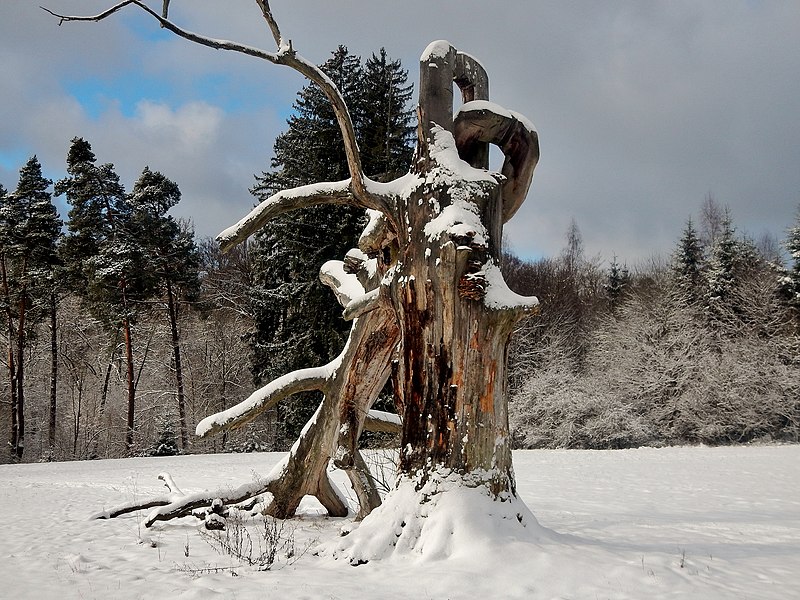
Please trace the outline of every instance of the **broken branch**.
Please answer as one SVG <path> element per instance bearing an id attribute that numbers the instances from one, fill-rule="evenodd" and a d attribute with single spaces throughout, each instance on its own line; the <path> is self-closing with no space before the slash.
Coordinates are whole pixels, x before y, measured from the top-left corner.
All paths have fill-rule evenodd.
<path id="1" fill-rule="evenodd" d="M 44 7 L 40 7 L 48 13 L 59 19 L 59 25 L 65 22 L 78 21 L 102 21 L 130 4 L 136 6 L 154 18 L 162 27 L 183 38 L 195 43 L 215 49 L 232 51 L 262 59 L 275 64 L 287 66 L 298 72 L 319 86 L 331 104 L 343 137 L 348 166 L 352 181 L 353 195 L 362 202 L 369 204 L 370 193 L 367 189 L 353 124 L 346 103 L 334 82 L 316 65 L 296 53 L 290 44 L 284 42 L 267 0 L 256 0 L 278 46 L 277 53 L 272 53 L 240 43 L 212 38 L 191 32 L 180 27 L 167 18 L 168 1 L 164 3 L 162 14 L 156 12 L 139 0 L 125 0 L 96 15 L 88 16 L 62 15 Z"/>

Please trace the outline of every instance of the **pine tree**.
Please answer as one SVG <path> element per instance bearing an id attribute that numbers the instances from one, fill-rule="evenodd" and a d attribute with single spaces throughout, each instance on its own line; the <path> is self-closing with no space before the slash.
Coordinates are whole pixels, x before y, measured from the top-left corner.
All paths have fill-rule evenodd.
<path id="1" fill-rule="evenodd" d="M 68 229 L 69 233 L 64 242 L 63 255 L 73 288 L 88 305 L 90 309 L 117 338 L 119 330 L 123 334 L 126 368 L 127 399 L 126 446 L 129 452 L 133 450 L 135 423 L 135 408 L 136 386 L 134 371 L 132 325 L 136 317 L 135 302 L 152 295 L 157 279 L 148 264 L 146 251 L 138 238 L 138 231 L 134 225 L 132 208 L 112 164 L 95 165 L 96 159 L 89 143 L 80 138 L 74 138 L 67 156 L 67 177 L 57 182 L 56 192 L 65 194 L 70 205 Z M 104 411 L 106 387 L 101 397 L 100 413 Z M 113 348 L 108 370 L 117 351 Z"/>
<path id="2" fill-rule="evenodd" d="M 34 155 L 20 171 L 19 183 L 14 193 L 5 195 L 2 210 L 2 272 L 3 294 L 9 337 L 9 373 L 12 379 L 12 420 L 11 451 L 16 460 L 22 460 L 25 438 L 25 352 L 29 331 L 47 313 L 53 288 L 53 275 L 57 260 L 56 244 L 60 233 L 61 224 L 48 190 L 52 182 L 44 177 L 38 159 Z"/>
<path id="3" fill-rule="evenodd" d="M 341 257 L 356 244 L 364 223 L 363 211 L 349 207 L 317 206 L 271 221 L 257 237 L 253 248 L 254 282 L 251 298 L 256 328 L 250 339 L 254 380 L 259 385 L 293 369 L 325 364 L 343 348 L 350 325 L 341 319 L 341 310 L 329 290 L 320 283 L 318 276 L 321 265 L 332 256 Z M 360 59 L 341 45 L 321 67 L 339 88 L 350 110 L 368 173 L 387 174 L 408 169 L 411 153 L 408 136 L 411 113 L 403 105 L 411 95 L 400 62 L 387 59 L 385 52 L 369 61 L 366 71 L 362 69 Z M 329 103 L 318 87 L 309 84 L 299 92 L 286 131 L 276 138 L 270 172 L 257 177 L 253 192 L 260 202 L 279 190 L 322 181 L 338 181 L 349 176 L 341 133 Z M 281 434 L 293 440 L 318 404 L 316 396 L 307 394 L 279 407 Z"/>
<path id="4" fill-rule="evenodd" d="M 146 167 L 134 186 L 129 199 L 132 210 L 132 229 L 138 241 L 146 250 L 149 273 L 155 278 L 153 292 L 166 299 L 176 380 L 176 396 L 178 409 L 181 447 L 185 450 L 189 443 L 188 438 L 178 318 L 179 303 L 180 299 L 195 300 L 199 293 L 199 255 L 191 230 L 182 226 L 166 213 L 180 201 L 181 194 L 177 184 L 158 172 L 154 172 Z"/>
<path id="5" fill-rule="evenodd" d="M 680 301 L 689 306 L 695 305 L 702 297 L 704 263 L 703 246 L 690 218 L 689 218 L 679 241 L 672 260 L 672 269 L 673 279 Z"/>

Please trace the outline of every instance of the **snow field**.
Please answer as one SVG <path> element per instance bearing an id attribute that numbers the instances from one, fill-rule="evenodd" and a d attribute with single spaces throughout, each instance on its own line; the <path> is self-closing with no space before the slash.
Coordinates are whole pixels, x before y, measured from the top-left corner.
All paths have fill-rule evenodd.
<path id="1" fill-rule="evenodd" d="M 415 526 L 436 528 L 436 548 L 399 552 L 354 568 L 328 550 L 317 556 L 311 550 L 347 544 L 338 534 L 350 520 L 325 518 L 311 498 L 301 505 L 302 516 L 286 524 L 297 553 L 290 565 L 283 558 L 269 571 L 260 571 L 219 553 L 200 537 L 197 519 L 188 518 L 143 528 L 144 511 L 109 521 L 87 519 L 90 514 L 113 505 L 165 491 L 156 474 L 167 470 L 185 492 L 242 484 L 268 472 L 282 454 L 207 455 L 0 466 L 0 597 L 27 599 L 156 598 L 292 598 L 325 599 L 478 598 L 587 599 L 606 598 L 786 599 L 800 596 L 800 446 L 753 446 L 749 447 L 644 449 L 620 451 L 520 451 L 513 454 L 519 495 L 535 516 L 521 537 L 503 522 L 474 516 L 486 505 L 463 490 L 441 502 L 448 509 L 427 523 L 422 517 Z M 346 490 L 345 478 L 335 473 L 339 485 Z M 459 522 L 472 514 L 468 528 Z"/>

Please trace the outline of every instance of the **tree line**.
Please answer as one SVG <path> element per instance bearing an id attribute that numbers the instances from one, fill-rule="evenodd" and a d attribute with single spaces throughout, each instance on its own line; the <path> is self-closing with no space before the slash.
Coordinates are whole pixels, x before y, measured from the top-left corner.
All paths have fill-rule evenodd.
<path id="1" fill-rule="evenodd" d="M 349 330 L 329 292 L 318 283 L 321 262 L 355 247 L 366 218 L 362 212 L 344 208 L 310 209 L 271 224 L 250 244 L 223 256 L 214 240 L 195 240 L 190 224 L 177 221 L 167 212 L 181 200 L 178 185 L 148 166 L 127 193 L 111 163 L 99 164 L 88 141 L 75 137 L 66 156 L 66 176 L 54 183 L 44 178 L 35 155 L 21 172 L 18 187 L 0 198 L 0 252 L 8 360 L 2 387 L 2 422 L 8 424 L 9 460 L 84 458 L 193 451 L 280 449 L 293 440 L 319 400 L 311 395 L 280 406 L 257 425 L 203 444 L 191 441 L 192 426 L 204 416 L 230 406 L 288 364 L 293 369 L 325 362 L 340 352 Z M 412 88 L 399 60 L 390 59 L 383 48 L 364 62 L 341 45 L 321 67 L 343 92 L 351 110 L 367 173 L 375 179 L 388 179 L 405 170 L 410 162 L 413 113 L 408 105 Z M 253 193 L 259 200 L 287 188 L 324 179 L 346 179 L 346 157 L 333 112 L 320 90 L 311 84 L 300 91 L 286 132 L 277 138 L 269 171 L 256 176 Z M 70 207 L 66 224 L 62 223 L 51 200 L 62 195 Z"/>
<path id="2" fill-rule="evenodd" d="M 180 199 L 179 186 L 148 166 L 127 193 L 110 163 L 99 164 L 87 140 L 74 138 L 66 159 L 66 176 L 54 183 L 46 179 L 35 156 L 23 168 L 15 191 L 0 187 L 0 259 L 6 355 L 0 421 L 8 425 L 8 460 L 72 459 L 186 452 L 277 450 L 291 444 L 320 400 L 312 392 L 281 404 L 257 422 L 208 442 L 191 439 L 194 423 L 241 400 L 256 386 L 290 370 L 324 364 L 341 351 L 349 329 L 334 298 L 317 278 L 323 261 L 354 248 L 365 223 L 363 212 L 343 207 L 310 208 L 270 222 L 251 242 L 223 255 L 212 239 L 195 240 L 191 226 L 168 215 Z M 502 270 L 516 292 L 540 297 L 542 310 L 517 330 L 511 348 L 511 423 L 519 447 L 615 448 L 649 444 L 741 442 L 764 438 L 797 440 L 800 405 L 800 220 L 788 233 L 789 267 L 783 266 L 775 244 L 757 244 L 736 233 L 731 215 L 710 196 L 702 208 L 699 231 L 688 221 L 672 256 L 630 269 L 613 258 L 608 266 L 584 255 L 579 227 L 573 221 L 561 256 L 527 262 L 507 253 Z M 386 182 L 406 171 L 412 159 L 414 120 L 406 71 L 382 49 L 364 61 L 341 45 L 321 67 L 340 89 L 350 108 L 367 175 Z M 252 193 L 260 201 L 283 189 L 348 177 L 346 157 L 333 112 L 320 90 L 311 84 L 299 92 L 285 131 L 276 140 L 269 168 L 255 177 Z M 53 195 L 63 196 L 71 208 L 63 225 L 52 202 Z M 393 409 L 390 388 L 378 408 Z"/>
<path id="3" fill-rule="evenodd" d="M 511 257 L 506 266 L 514 273 L 509 279 L 521 293 L 538 293 L 542 302 L 541 314 L 523 325 L 514 340 L 510 416 L 517 446 L 529 448 L 613 448 L 688 443 L 725 444 L 769 440 L 798 441 L 800 431 L 800 215 L 787 232 L 784 255 L 778 243 L 768 237 L 757 243 L 736 231 L 731 212 L 709 195 L 701 207 L 699 225 L 688 219 L 671 256 L 629 269 L 613 258 L 608 267 L 583 255 L 579 229 L 573 221 L 562 256 L 527 263 Z"/>

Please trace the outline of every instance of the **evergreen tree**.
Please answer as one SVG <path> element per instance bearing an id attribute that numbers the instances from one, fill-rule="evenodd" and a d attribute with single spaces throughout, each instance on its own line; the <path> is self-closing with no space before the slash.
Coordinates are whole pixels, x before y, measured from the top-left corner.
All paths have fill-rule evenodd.
<path id="1" fill-rule="evenodd" d="M 627 291 L 630 284 L 630 273 L 625 265 L 620 265 L 617 261 L 617 256 L 613 257 L 607 276 L 607 280 L 604 286 L 609 305 L 612 310 L 620 303 Z"/>
<path id="2" fill-rule="evenodd" d="M 800 211 L 798 211 L 795 225 L 788 230 L 785 245 L 786 249 L 789 253 L 790 266 L 782 271 L 779 281 L 779 287 L 781 295 L 793 313 L 796 322 L 800 322 Z"/>
<path id="3" fill-rule="evenodd" d="M 319 268 L 332 256 L 341 257 L 356 244 L 364 223 L 363 212 L 350 207 L 316 206 L 269 222 L 257 237 L 253 248 L 254 284 L 251 297 L 256 328 L 250 339 L 254 380 L 257 386 L 294 369 L 325 364 L 343 349 L 350 326 L 341 319 L 341 310 L 329 290 L 319 282 Z M 341 45 L 321 67 L 336 84 L 350 109 L 367 173 L 382 174 L 408 169 L 411 152 L 407 128 L 412 116 L 403 104 L 411 95 L 399 62 L 389 60 L 383 52 L 362 69 L 360 59 Z M 281 190 L 311 183 L 346 179 L 349 175 L 341 133 L 328 100 L 317 86 L 309 84 L 299 92 L 286 131 L 276 138 L 270 172 L 257 177 L 253 193 L 261 201 Z M 287 440 L 294 439 L 318 404 L 318 396 L 308 393 L 278 407 L 281 432 Z"/>
<path id="4" fill-rule="evenodd" d="M 708 265 L 706 296 L 706 309 L 712 322 L 721 322 L 732 316 L 740 317 L 745 307 L 741 305 L 740 290 L 744 281 L 762 269 L 764 264 L 755 246 L 749 239 L 736 237 L 730 214 L 726 214 L 722 227 L 712 247 Z"/>
<path id="5" fill-rule="evenodd" d="M 681 301 L 690 306 L 695 305 L 702 297 L 703 274 L 704 266 L 703 246 L 690 218 L 689 218 L 679 241 L 678 246 L 673 256 L 672 265 L 673 280 Z"/>
<path id="6" fill-rule="evenodd" d="M 89 143 L 80 138 L 74 138 L 67 156 L 67 177 L 56 184 L 57 193 L 63 193 L 72 207 L 69 212 L 68 235 L 64 242 L 64 257 L 73 288 L 109 330 L 123 333 L 127 381 L 127 421 L 125 442 L 129 451 L 133 450 L 136 385 L 134 374 L 132 324 L 136 317 L 135 302 L 148 298 L 153 294 L 157 280 L 147 260 L 148 254 L 139 239 L 139 232 L 135 226 L 132 206 L 111 164 L 96 165 L 96 159 Z M 105 389 L 101 399 L 100 413 L 104 410 Z M 114 347 L 109 366 L 117 352 Z"/>
<path id="7" fill-rule="evenodd" d="M 53 287 L 53 275 L 57 260 L 56 244 L 60 233 L 61 222 L 52 203 L 49 188 L 52 182 L 44 177 L 38 159 L 34 155 L 20 171 L 19 183 L 14 193 L 5 195 L 0 217 L 2 242 L 2 284 L 9 339 L 8 362 L 12 393 L 12 421 L 11 450 L 15 459 L 20 460 L 23 456 L 25 436 L 25 365 L 27 340 L 30 330 L 47 312 Z"/>
<path id="8" fill-rule="evenodd" d="M 391 180 L 405 173 L 408 169 L 412 160 L 413 148 L 412 142 L 414 133 L 413 114 L 407 107 L 412 95 L 413 85 L 407 84 L 408 72 L 402 68 L 400 60 L 388 59 L 386 50 L 382 47 L 378 55 L 373 54 L 365 63 L 362 84 L 364 113 L 362 117 L 361 140 L 360 146 L 364 158 L 363 168 L 367 175 L 380 180 Z"/>
<path id="9" fill-rule="evenodd" d="M 199 255 L 191 230 L 182 226 L 166 213 L 180 201 L 181 194 L 177 185 L 159 172 L 154 172 L 146 167 L 134 186 L 129 199 L 132 211 L 131 228 L 138 241 L 146 250 L 148 270 L 155 279 L 153 291 L 165 299 L 170 328 L 174 367 L 176 376 L 176 395 L 178 408 L 181 448 L 187 449 L 188 439 L 178 317 L 178 308 L 180 299 L 196 300 L 199 293 Z"/>

